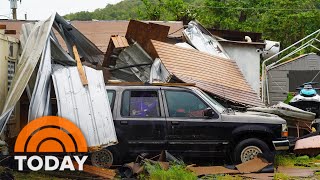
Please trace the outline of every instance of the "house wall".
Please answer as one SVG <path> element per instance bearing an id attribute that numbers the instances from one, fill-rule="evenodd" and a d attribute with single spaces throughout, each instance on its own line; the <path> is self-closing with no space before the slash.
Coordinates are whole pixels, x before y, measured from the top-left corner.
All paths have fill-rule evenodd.
<path id="1" fill-rule="evenodd" d="M 7 39 L 6 41 L 6 36 L 0 32 L 0 80 L 0 114 L 1 114 L 7 93 L 8 87 L 8 62 L 7 58 L 9 54 L 9 47 Z"/>
<path id="2" fill-rule="evenodd" d="M 320 82 L 320 56 L 313 54 L 308 55 L 304 56 L 295 60 L 275 67 L 271 69 L 267 72 L 268 83 L 269 95 L 270 105 L 276 104 L 280 101 L 286 100 L 288 92 L 296 92 L 295 88 L 304 83 L 312 81 L 316 82 Z"/>
<path id="3" fill-rule="evenodd" d="M 9 88 L 17 65 L 19 53 L 19 40 L 12 37 L 4 34 L 4 30 L 0 30 L 0 85 L 0 115 L 2 112 L 6 96 L 8 92 L 8 88 Z M 12 137 L 17 136 L 20 130 L 20 114 L 19 101 L 7 125 L 8 135 L 8 137 Z"/>
<path id="4" fill-rule="evenodd" d="M 231 59 L 235 60 L 246 80 L 254 91 L 259 95 L 260 95 L 260 53 L 257 52 L 257 49 L 261 48 L 261 45 L 244 44 L 220 42 L 221 44 L 230 57 Z"/>

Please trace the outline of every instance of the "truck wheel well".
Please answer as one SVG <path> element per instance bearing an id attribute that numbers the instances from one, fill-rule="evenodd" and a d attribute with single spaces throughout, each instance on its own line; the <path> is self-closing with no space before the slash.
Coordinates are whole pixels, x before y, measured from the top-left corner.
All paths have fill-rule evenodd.
<path id="1" fill-rule="evenodd" d="M 244 132 L 246 133 L 242 133 L 234 136 L 232 143 L 232 146 L 235 146 L 240 142 L 246 139 L 253 138 L 255 138 L 263 141 L 267 144 L 271 151 L 275 150 L 273 145 L 272 142 L 272 135 L 268 133 L 258 132 Z"/>

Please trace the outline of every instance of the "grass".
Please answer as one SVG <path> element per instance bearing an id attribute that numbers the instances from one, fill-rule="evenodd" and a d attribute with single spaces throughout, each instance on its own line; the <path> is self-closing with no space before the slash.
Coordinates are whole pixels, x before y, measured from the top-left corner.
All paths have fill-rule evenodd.
<path id="1" fill-rule="evenodd" d="M 287 180 L 291 179 L 290 176 L 287 175 L 282 173 L 275 173 L 274 176 L 274 180 Z"/>
<path id="2" fill-rule="evenodd" d="M 230 175 L 227 174 L 223 175 L 211 175 L 205 176 L 199 179 L 204 180 L 241 180 L 245 179 L 240 176 L 236 175 Z"/>
<path id="3" fill-rule="evenodd" d="M 187 170 L 185 165 L 178 164 L 174 164 L 170 166 L 170 167 L 167 171 L 162 169 L 159 165 L 155 164 L 146 163 L 145 166 L 148 173 L 149 174 L 140 174 L 138 178 L 138 179 L 159 180 L 182 180 L 180 179 L 187 180 L 195 180 L 199 179 L 204 180 L 242 180 L 243 178 L 237 175 L 227 175 L 229 174 L 221 175 L 210 175 L 199 178 L 193 173 Z"/>
<path id="4" fill-rule="evenodd" d="M 319 165 L 316 165 L 315 162 L 319 162 L 320 158 L 320 155 L 319 155 L 315 157 L 310 158 L 310 157 L 305 155 L 305 156 L 286 155 L 277 155 L 275 158 L 275 166 L 295 167 L 319 167 Z"/>
<path id="5" fill-rule="evenodd" d="M 146 163 L 146 166 L 145 166 L 147 170 L 149 175 L 146 176 L 146 175 L 139 176 L 139 179 L 161 180 L 182 180 L 180 179 L 189 180 L 197 180 L 197 176 L 193 173 L 187 170 L 186 170 L 184 165 L 171 165 L 169 169 L 167 171 L 162 169 L 158 164 L 152 165 L 148 163 Z"/>

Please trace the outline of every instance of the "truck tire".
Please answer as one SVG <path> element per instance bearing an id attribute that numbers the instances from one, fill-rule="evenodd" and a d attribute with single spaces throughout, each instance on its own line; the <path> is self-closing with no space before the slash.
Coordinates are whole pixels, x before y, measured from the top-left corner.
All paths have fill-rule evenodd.
<path id="1" fill-rule="evenodd" d="M 113 147 L 109 147 L 98 151 L 92 153 L 91 158 L 92 165 L 99 167 L 105 168 L 109 168 L 113 165 L 117 165 L 117 162 L 118 164 L 120 160 L 118 159 L 120 158 L 119 154 L 117 150 L 117 148 Z"/>
<path id="2" fill-rule="evenodd" d="M 272 152 L 271 151 L 267 144 L 263 141 L 255 138 L 250 138 L 240 141 L 236 146 L 234 152 L 234 160 L 236 164 L 242 163 L 248 161 L 252 159 L 259 154 L 263 153 L 264 157 L 271 157 Z M 265 159 L 268 160 L 270 162 L 269 158 Z"/>

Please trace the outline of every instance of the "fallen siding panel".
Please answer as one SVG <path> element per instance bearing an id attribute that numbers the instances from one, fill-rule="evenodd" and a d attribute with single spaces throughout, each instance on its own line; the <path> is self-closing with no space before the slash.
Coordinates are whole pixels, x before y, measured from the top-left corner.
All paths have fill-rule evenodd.
<path id="1" fill-rule="evenodd" d="M 45 49 L 43 51 L 39 68 L 36 79 L 35 87 L 34 87 L 31 100 L 30 103 L 28 116 L 28 120 L 30 123 L 30 121 L 40 117 L 46 116 L 51 114 L 50 94 L 51 90 L 51 73 L 52 69 L 51 64 L 51 52 L 50 39 L 48 39 L 47 42 Z"/>
<path id="2" fill-rule="evenodd" d="M 0 116 L 0 133 L 1 135 L 3 131 L 5 126 L 10 118 L 11 115 L 14 109 L 14 107 L 11 108 L 5 112 Z"/>
<path id="3" fill-rule="evenodd" d="M 116 144 L 117 140 L 110 107 L 107 94 L 106 94 L 102 71 L 98 71 L 88 67 L 84 66 L 84 69 L 89 83 L 88 86 L 83 86 L 80 79 L 77 67 L 69 67 L 67 68 L 59 66 L 61 67 L 56 67 L 52 76 L 57 99 L 58 109 L 58 115 L 68 119 L 74 123 L 79 127 L 86 138 L 89 147 L 108 146 Z"/>
<path id="4" fill-rule="evenodd" d="M 165 67 L 170 73 L 186 83 L 196 83 L 196 86 L 204 90 L 233 102 L 251 106 L 263 106 L 262 102 L 259 97 L 249 85 L 242 74 L 235 62 L 231 60 L 222 58 L 198 51 L 180 47 L 166 43 L 152 40 L 151 42 L 153 46 L 158 58 L 160 58 Z"/>
<path id="5" fill-rule="evenodd" d="M 3 113 L 14 107 L 17 102 L 20 98 L 39 60 L 42 52 L 45 47 L 45 45 L 50 33 L 54 18 L 54 14 L 48 19 L 37 23 L 27 39 L 25 47 L 19 60 L 18 68 L 13 80 L 12 85 L 10 89 L 4 106 Z"/>

